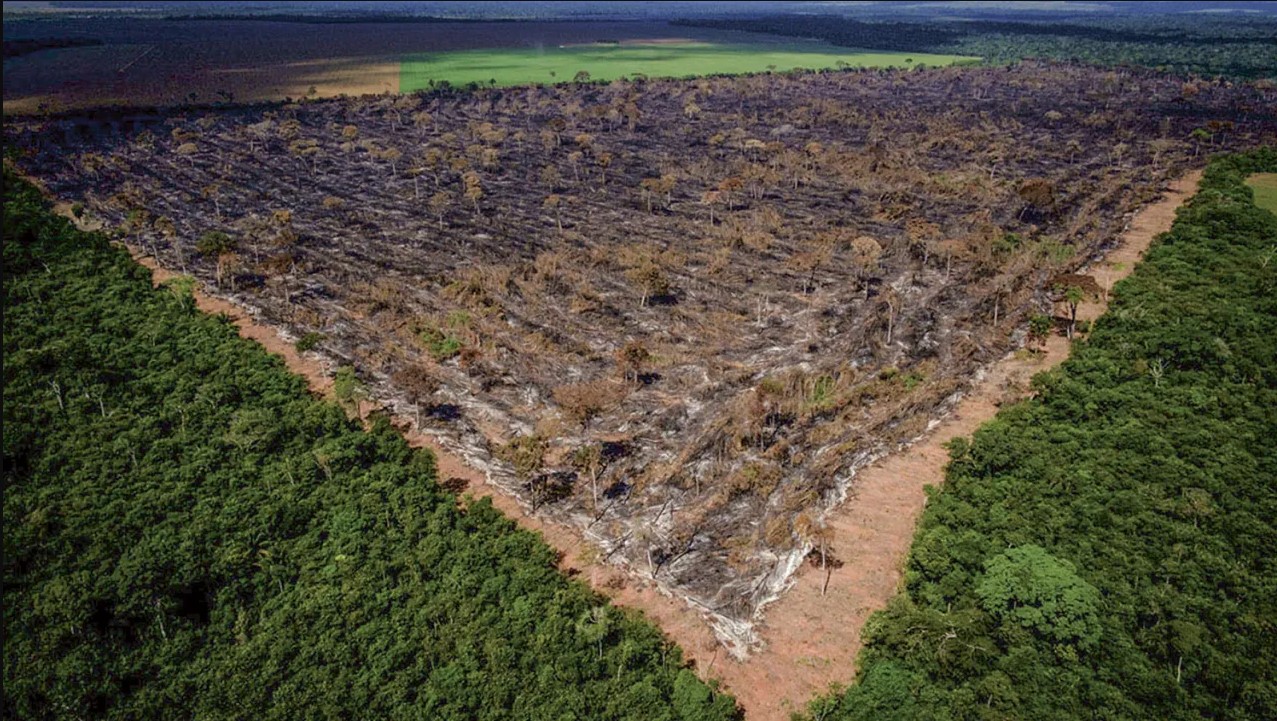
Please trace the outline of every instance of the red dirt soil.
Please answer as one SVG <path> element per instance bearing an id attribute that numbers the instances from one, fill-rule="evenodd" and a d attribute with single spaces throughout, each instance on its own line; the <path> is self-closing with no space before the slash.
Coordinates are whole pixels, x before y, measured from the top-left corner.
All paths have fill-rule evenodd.
<path id="1" fill-rule="evenodd" d="M 843 565 L 830 571 L 826 590 L 825 571 L 806 565 L 795 575 L 792 588 L 768 609 L 760 631 L 765 647 L 743 662 L 735 660 L 722 649 L 696 609 L 660 593 L 656 587 L 599 560 L 594 548 L 573 529 L 530 516 L 515 500 L 487 483 L 485 476 L 420 432 L 404 433 L 411 446 L 430 448 L 435 455 L 440 479 L 465 478 L 471 497 L 485 498 L 522 527 L 540 533 L 549 545 L 561 552 L 563 571 L 580 577 L 619 606 L 638 609 L 683 648 L 703 678 L 716 679 L 741 703 L 748 721 L 784 721 L 833 684 L 853 681 L 864 622 L 900 591 L 904 564 L 925 499 L 925 487 L 942 484 L 948 457 L 946 442 L 970 434 L 997 414 L 999 404 L 1036 373 L 1053 368 L 1067 358 L 1070 342 L 1059 335 L 1050 337 L 1042 354 L 1012 354 L 992 365 L 954 410 L 917 442 L 856 474 L 851 497 L 826 518 L 833 535 L 831 545 Z M 1195 191 L 1202 172 L 1194 171 L 1174 182 L 1162 199 L 1138 212 L 1105 260 L 1090 270 L 1105 289 L 1128 274 L 1155 236 L 1170 229 L 1177 208 Z M 241 306 L 196 290 L 194 296 L 201 311 L 229 315 L 241 333 L 282 358 L 290 370 L 306 378 L 313 392 L 326 395 L 332 387 L 331 370 L 314 355 L 302 354 L 273 328 L 259 323 Z M 151 270 L 156 285 L 175 277 L 137 247 L 128 248 L 137 261 Z M 1107 309 L 1106 298 L 1080 305 L 1078 319 L 1093 320 Z M 54 210 L 70 217 L 69 205 L 61 203 Z M 375 409 L 366 403 L 361 416 Z"/>

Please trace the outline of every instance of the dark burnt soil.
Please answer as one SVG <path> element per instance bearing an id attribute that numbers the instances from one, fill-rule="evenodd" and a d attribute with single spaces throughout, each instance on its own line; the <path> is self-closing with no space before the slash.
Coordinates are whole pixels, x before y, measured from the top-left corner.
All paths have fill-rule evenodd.
<path id="1" fill-rule="evenodd" d="M 89 133 L 67 121 L 5 127 L 24 168 L 175 270 L 189 273 L 295 336 L 323 333 L 317 352 L 356 369 L 375 399 L 418 424 L 541 515 L 581 527 L 605 558 L 653 580 L 707 612 L 721 637 L 740 652 L 754 641 L 752 624 L 822 536 L 825 512 L 848 496 L 856 468 L 919 434 L 968 387 L 977 369 L 1022 342 L 1028 315 L 1052 308 L 1048 280 L 1073 271 L 1114 241 L 1131 215 L 1205 152 L 1274 141 L 1273 92 L 1131 72 L 1025 64 L 1015 68 L 833 73 L 497 90 L 454 96 L 378 96 L 172 117 L 142 134 Z"/>

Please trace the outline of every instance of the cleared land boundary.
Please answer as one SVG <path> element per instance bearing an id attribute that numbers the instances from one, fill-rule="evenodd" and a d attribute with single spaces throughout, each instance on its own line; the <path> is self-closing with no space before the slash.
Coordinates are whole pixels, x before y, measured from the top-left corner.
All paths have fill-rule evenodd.
<path id="1" fill-rule="evenodd" d="M 843 565 L 832 570 L 824 593 L 825 573 L 808 566 L 798 573 L 793 587 L 767 611 L 767 620 L 760 632 L 766 647 L 743 664 L 729 663 L 720 674 L 753 721 L 783 721 L 832 684 L 852 682 L 865 621 L 900 591 L 904 566 L 926 498 L 925 487 L 941 485 L 949 458 L 945 443 L 970 434 L 997 414 L 1000 402 L 1009 390 L 1024 385 L 1033 374 L 1059 366 L 1069 355 L 1070 342 L 1061 335 L 1051 335 L 1042 354 L 1026 358 L 1014 352 L 992 365 L 949 415 L 911 446 L 889 455 L 855 475 L 851 497 L 826 518 L 833 533 L 832 547 Z M 1197 169 L 1174 181 L 1161 199 L 1137 212 L 1113 249 L 1089 269 L 1106 287 L 1127 276 L 1156 236 L 1170 229 L 1177 209 L 1195 192 L 1202 173 Z M 1107 298 L 1079 306 L 1078 320 L 1094 320 L 1107 309 Z"/>
<path id="2" fill-rule="evenodd" d="M 926 496 L 925 487 L 942 483 L 949 455 L 944 445 L 953 438 L 969 435 L 994 416 L 1008 389 L 1066 360 L 1070 342 L 1061 336 L 1051 336 L 1043 353 L 1028 359 L 1013 353 L 987 368 L 974 388 L 922 438 L 858 473 L 849 500 L 829 514 L 827 521 L 833 533 L 832 547 L 843 564 L 827 576 L 817 568 L 805 567 L 793 579 L 793 587 L 769 609 L 760 633 L 766 647 L 742 662 L 724 652 L 696 610 L 617 568 L 599 562 L 576 530 L 535 518 L 515 500 L 487 482 L 486 477 L 423 433 L 404 433 L 411 446 L 430 448 L 436 455 L 440 479 L 461 478 L 469 482 L 469 495 L 490 498 L 495 506 L 523 527 L 541 533 L 547 543 L 561 553 L 560 567 L 570 575 L 579 575 L 618 605 L 640 610 L 682 648 L 703 678 L 719 680 L 745 710 L 748 721 L 784 721 L 832 684 L 851 682 L 865 621 L 898 593 L 904 564 Z M 1156 236 L 1170 229 L 1177 209 L 1196 189 L 1202 173 L 1196 169 L 1173 182 L 1159 200 L 1135 213 L 1114 247 L 1088 271 L 1098 274 L 1105 288 L 1128 275 Z M 332 387 L 331 368 L 314 354 L 299 353 L 291 342 L 242 306 L 195 289 L 196 305 L 206 313 L 225 313 L 245 336 L 282 358 L 289 369 L 305 378 L 313 392 L 326 395 Z M 176 277 L 138 247 L 128 246 L 135 260 L 150 269 L 156 286 Z M 1093 320 L 1107 309 L 1107 298 L 1079 306 L 1079 320 Z M 55 211 L 71 218 L 70 205 L 55 199 Z M 359 409 L 363 416 L 377 408 L 369 402 Z"/>

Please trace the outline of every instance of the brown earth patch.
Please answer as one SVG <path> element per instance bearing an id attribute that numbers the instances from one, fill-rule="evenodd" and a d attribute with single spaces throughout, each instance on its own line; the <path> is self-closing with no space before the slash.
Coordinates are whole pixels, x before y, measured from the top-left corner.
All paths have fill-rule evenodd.
<path id="1" fill-rule="evenodd" d="M 215 76 L 238 76 L 238 82 L 246 82 L 252 89 L 244 99 L 265 101 L 288 97 L 324 98 L 342 96 L 373 95 L 399 92 L 400 62 L 396 60 L 345 58 L 330 60 L 297 62 L 274 67 L 239 68 L 215 71 Z"/>

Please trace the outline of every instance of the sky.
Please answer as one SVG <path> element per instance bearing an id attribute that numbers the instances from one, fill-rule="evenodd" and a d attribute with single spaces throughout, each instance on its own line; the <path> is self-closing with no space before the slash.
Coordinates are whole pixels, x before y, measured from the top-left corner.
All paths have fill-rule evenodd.
<path id="1" fill-rule="evenodd" d="M 38 11 L 55 12 L 109 10 L 154 13 L 238 13 L 251 12 L 306 13 L 344 12 L 410 14 L 469 17 L 527 15 L 533 7 L 540 16 L 608 16 L 673 17 L 697 15 L 798 13 L 846 13 L 895 11 L 913 13 L 934 9 L 938 11 L 995 12 L 1019 11 L 1033 14 L 1074 13 L 1177 13 L 1207 10 L 1262 12 L 1277 14 L 1277 2 L 1120 2 L 1106 1 L 1073 2 L 1051 1 L 1027 2 L 929 2 L 922 0 L 883 2 L 819 0 L 744 2 L 674 0 L 659 2 L 585 0 L 578 2 L 546 0 L 534 4 L 509 0 L 486 2 L 447 0 L 440 1 L 380 0 L 371 2 L 296 0 L 237 0 L 181 2 L 156 0 L 55 0 L 37 1 L 17 0 L 3 3 L 5 13 Z"/>

